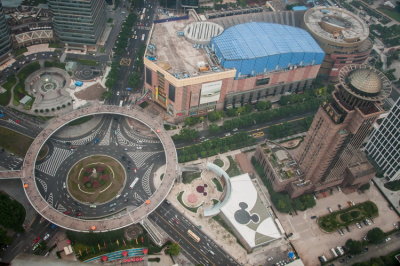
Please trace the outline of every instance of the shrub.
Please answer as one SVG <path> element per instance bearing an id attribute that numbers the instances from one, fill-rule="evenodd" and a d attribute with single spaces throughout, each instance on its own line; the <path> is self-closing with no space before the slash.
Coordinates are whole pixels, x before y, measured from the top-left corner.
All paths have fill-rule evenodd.
<path id="1" fill-rule="evenodd" d="M 367 237 L 368 241 L 373 244 L 378 244 L 383 242 L 385 238 L 385 234 L 381 229 L 376 227 L 377 228 L 374 228 L 369 231 L 368 230 Z"/>

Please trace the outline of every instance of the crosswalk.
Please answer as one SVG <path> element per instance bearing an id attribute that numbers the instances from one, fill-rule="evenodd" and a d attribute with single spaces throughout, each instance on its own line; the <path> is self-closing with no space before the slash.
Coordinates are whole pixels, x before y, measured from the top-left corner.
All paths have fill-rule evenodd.
<path id="1" fill-rule="evenodd" d="M 108 146 L 110 144 L 110 140 L 111 126 L 111 122 L 110 125 L 109 125 L 107 130 L 105 134 L 98 144 L 98 145 L 103 146 Z"/>
<path id="2" fill-rule="evenodd" d="M 50 193 L 47 199 L 47 203 L 48 202 L 50 206 L 53 206 L 53 193 Z"/>
<path id="3" fill-rule="evenodd" d="M 44 190 L 44 192 L 48 193 L 47 192 L 47 183 L 41 179 L 37 177 L 35 179 L 41 184 Z"/>
<path id="4" fill-rule="evenodd" d="M 69 142 L 73 145 L 83 145 L 92 141 L 98 134 L 101 129 L 101 127 L 98 127 L 97 129 L 92 132 L 91 133 L 91 134 L 83 138 L 75 140 L 56 140 L 58 141 L 65 144 L 65 143 Z"/>
<path id="5" fill-rule="evenodd" d="M 138 206 L 141 205 L 144 201 L 144 200 L 139 194 L 135 192 L 133 195 L 133 198 L 135 202 L 136 202 Z"/>
<path id="6" fill-rule="evenodd" d="M 65 212 L 67 210 L 62 204 L 58 204 L 58 207 L 57 205 L 56 209 L 61 212 Z"/>
<path id="7" fill-rule="evenodd" d="M 121 126 L 118 126 L 115 133 L 116 133 L 117 140 L 119 145 L 132 147 L 137 146 L 138 146 L 137 144 L 132 142 L 124 137 L 121 132 L 120 127 Z"/>
<path id="8" fill-rule="evenodd" d="M 150 196 L 152 194 L 150 186 L 150 182 L 149 178 L 154 164 L 152 164 L 146 171 L 142 178 L 142 186 L 147 195 Z"/>
<path id="9" fill-rule="evenodd" d="M 138 168 L 141 168 L 144 164 L 145 161 L 149 158 L 157 153 L 159 153 L 159 151 L 155 151 L 157 152 L 127 152 L 128 155 L 133 161 Z"/>
<path id="10" fill-rule="evenodd" d="M 132 139 L 133 139 L 138 142 L 151 143 L 160 143 L 160 141 L 153 138 L 148 138 L 137 134 L 132 130 L 124 130 L 125 133 Z"/>
<path id="11" fill-rule="evenodd" d="M 61 149 L 57 147 L 54 147 L 53 153 L 51 155 L 46 161 L 38 165 L 36 165 L 36 169 L 51 176 L 55 176 L 57 170 L 63 161 L 71 155 L 74 152 L 70 150 Z"/>

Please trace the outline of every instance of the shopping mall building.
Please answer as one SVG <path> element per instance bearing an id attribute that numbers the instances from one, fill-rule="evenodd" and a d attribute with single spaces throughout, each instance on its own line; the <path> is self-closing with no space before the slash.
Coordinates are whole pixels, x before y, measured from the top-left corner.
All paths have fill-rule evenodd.
<path id="1" fill-rule="evenodd" d="M 325 54 L 317 43 L 308 32 L 300 28 L 287 25 L 260 21 L 239 23 L 226 28 L 219 24 L 202 19 L 194 13 L 188 16 L 171 21 L 160 23 L 155 23 L 151 31 L 144 60 L 145 68 L 145 88 L 151 91 L 153 100 L 165 109 L 174 117 L 181 117 L 204 114 L 210 111 L 236 107 L 249 103 L 254 103 L 260 100 L 277 101 L 281 95 L 301 92 L 308 88 L 316 77 Z"/>

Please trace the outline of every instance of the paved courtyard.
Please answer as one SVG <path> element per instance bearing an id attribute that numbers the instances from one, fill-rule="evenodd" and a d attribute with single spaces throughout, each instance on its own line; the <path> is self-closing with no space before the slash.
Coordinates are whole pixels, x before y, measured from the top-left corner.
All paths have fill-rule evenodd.
<path id="1" fill-rule="evenodd" d="M 277 213 L 279 219 L 287 233 L 293 232 L 293 236 L 290 239 L 292 243 L 305 265 L 319 265 L 318 256 L 325 255 L 328 259 L 332 258 L 332 254 L 330 253 L 330 249 L 337 246 L 343 246 L 348 239 L 360 240 L 365 236 L 368 231 L 374 227 L 379 227 L 384 231 L 388 231 L 393 229 L 393 223 L 399 221 L 399 218 L 395 212 L 389 209 L 389 205 L 374 185 L 371 185 L 371 187 L 367 192 L 360 194 L 356 192 L 345 194 L 334 188 L 333 195 L 317 200 L 317 205 L 313 208 L 302 212 L 298 212 L 298 215 L 292 216 L 285 214 Z M 348 206 L 346 202 L 351 200 L 357 203 L 363 202 L 369 200 L 373 201 L 378 207 L 380 215 L 374 219 L 375 224 L 368 226 L 364 226 L 360 230 L 354 225 L 349 226 L 351 232 L 347 232 L 342 236 L 337 232 L 329 234 L 321 231 L 315 220 L 309 218 L 312 216 L 322 216 L 329 213 L 327 209 L 329 206 L 334 211 L 338 210 L 338 204 L 344 207 Z"/>

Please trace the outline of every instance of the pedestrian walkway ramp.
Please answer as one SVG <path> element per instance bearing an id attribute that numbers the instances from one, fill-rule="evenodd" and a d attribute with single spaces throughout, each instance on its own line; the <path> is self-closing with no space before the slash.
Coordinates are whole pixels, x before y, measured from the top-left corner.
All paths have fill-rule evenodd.
<path id="1" fill-rule="evenodd" d="M 22 172 L 18 170 L 9 170 L 7 171 L 0 171 L 0 179 L 17 179 L 22 178 Z"/>

